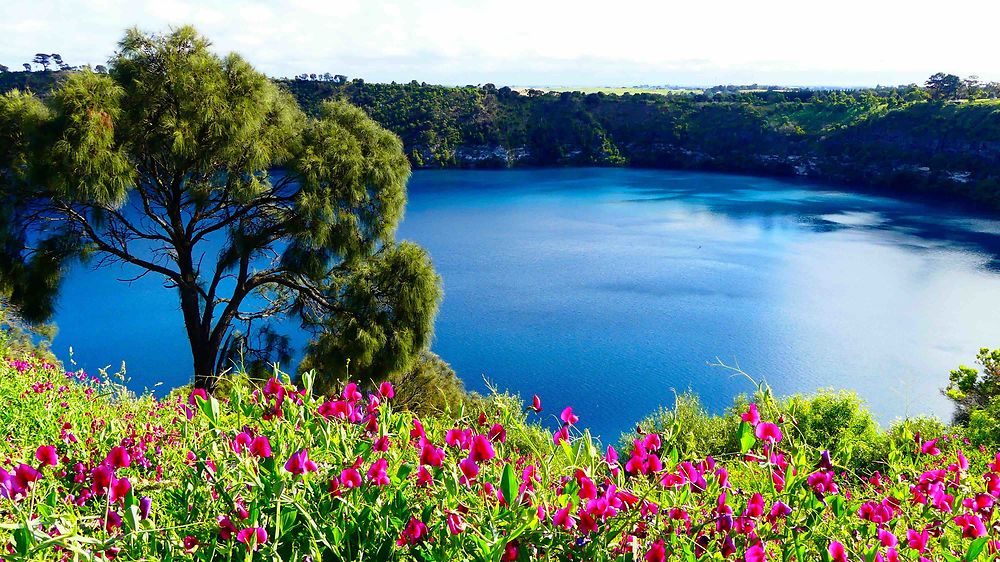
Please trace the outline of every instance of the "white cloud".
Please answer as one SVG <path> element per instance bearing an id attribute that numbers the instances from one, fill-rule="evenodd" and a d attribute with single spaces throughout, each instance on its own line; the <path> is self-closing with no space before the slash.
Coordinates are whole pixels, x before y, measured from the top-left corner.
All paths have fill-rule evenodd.
<path id="1" fill-rule="evenodd" d="M 191 22 L 212 39 L 220 51 L 236 50 L 272 75 L 330 71 L 373 80 L 419 80 L 448 83 L 589 84 L 636 83 L 733 83 L 737 82 L 839 84 L 916 82 L 940 70 L 1000 80 L 1000 59 L 995 56 L 992 24 L 1000 14 L 1000 7 L 990 0 L 967 1 L 960 6 L 891 0 L 845 0 L 823 3 L 795 0 L 692 2 L 688 0 L 575 0 L 506 0 L 500 3 L 475 0 L 227 0 L 211 2 L 192 0 L 5 0 L 0 8 L 0 61 L 15 67 L 40 50 L 60 53 L 70 62 L 104 62 L 113 52 L 115 43 L 128 25 L 154 30 Z"/>

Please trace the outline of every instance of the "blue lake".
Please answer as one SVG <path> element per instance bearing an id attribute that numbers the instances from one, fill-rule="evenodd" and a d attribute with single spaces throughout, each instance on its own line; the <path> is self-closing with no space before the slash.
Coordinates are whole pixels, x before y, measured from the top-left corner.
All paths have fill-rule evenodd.
<path id="1" fill-rule="evenodd" d="M 399 236 L 426 246 L 444 280 L 445 298 L 437 323 L 434 350 L 452 365 L 471 389 L 485 390 L 484 380 L 527 397 L 538 392 L 549 415 L 571 404 L 586 425 L 609 441 L 657 406 L 672 403 L 675 390 L 695 389 L 713 411 L 722 411 L 736 394 L 752 390 L 749 382 L 709 363 L 719 358 L 769 382 L 780 395 L 832 386 L 857 390 L 884 424 L 901 416 L 929 413 L 947 417 L 951 409 L 939 392 L 952 368 L 972 361 L 979 346 L 1000 346 L 1000 222 L 972 208 L 920 200 L 909 200 L 769 179 L 703 173 L 610 169 L 551 169 L 516 171 L 420 171 L 410 181 L 410 202 Z M 93 271 L 80 267 L 70 273 L 56 320 L 61 329 L 53 347 L 65 360 L 72 345 L 76 364 L 91 371 L 110 364 L 112 372 L 125 360 L 134 388 L 183 384 L 190 376 L 190 360 L 175 295 L 150 276 L 128 285 L 115 279 L 135 275 L 130 269 Z"/>

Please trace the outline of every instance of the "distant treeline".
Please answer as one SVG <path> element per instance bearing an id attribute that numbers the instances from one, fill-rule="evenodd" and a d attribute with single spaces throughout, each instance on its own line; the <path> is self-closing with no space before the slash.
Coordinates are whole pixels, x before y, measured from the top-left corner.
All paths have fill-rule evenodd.
<path id="1" fill-rule="evenodd" d="M 314 111 L 322 100 L 339 97 L 363 108 L 377 121 L 401 136 L 415 168 L 496 168 L 526 166 L 627 166 L 709 170 L 812 178 L 821 181 L 955 194 L 1000 208 L 1000 86 L 944 74 L 937 74 L 921 85 L 851 90 L 715 87 L 700 92 L 612 94 L 529 90 L 524 93 L 492 85 L 453 87 L 417 83 L 369 83 L 339 75 L 277 80 L 309 111 Z M 0 91 L 23 86 L 42 93 L 61 72 L 0 73 Z"/>

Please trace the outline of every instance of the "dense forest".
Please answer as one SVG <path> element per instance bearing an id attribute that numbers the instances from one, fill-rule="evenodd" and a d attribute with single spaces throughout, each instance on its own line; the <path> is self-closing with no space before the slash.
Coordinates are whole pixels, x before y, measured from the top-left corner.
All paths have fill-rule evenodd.
<path id="1" fill-rule="evenodd" d="M 361 107 L 379 123 L 401 136 L 414 168 L 500 168 L 520 166 L 625 166 L 707 170 L 809 178 L 826 182 L 956 194 L 993 207 L 1000 207 L 1000 109 L 996 86 L 942 74 L 930 78 L 926 85 L 846 90 L 717 87 L 695 92 L 625 93 L 519 90 L 491 85 L 452 87 L 417 83 L 371 83 L 338 75 L 277 80 L 312 114 L 325 99 L 343 99 Z M 9 72 L 0 74 L 0 91 L 26 87 L 42 94 L 63 72 Z"/>

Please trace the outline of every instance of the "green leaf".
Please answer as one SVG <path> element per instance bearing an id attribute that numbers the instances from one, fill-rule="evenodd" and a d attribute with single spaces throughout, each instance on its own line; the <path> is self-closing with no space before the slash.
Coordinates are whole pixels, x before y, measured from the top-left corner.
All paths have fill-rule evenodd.
<path id="1" fill-rule="evenodd" d="M 756 440 L 751 428 L 750 424 L 744 421 L 740 423 L 738 435 L 741 447 L 741 452 L 744 454 L 750 450 Z"/>
<path id="2" fill-rule="evenodd" d="M 982 537 L 973 541 L 970 545 L 965 558 L 965 562 L 972 562 L 977 559 L 984 549 L 990 537 Z"/>
<path id="3" fill-rule="evenodd" d="M 519 485 L 518 480 L 512 465 L 506 463 L 501 479 L 501 492 L 508 506 L 513 507 L 517 496 Z"/>
<path id="4" fill-rule="evenodd" d="M 13 534 L 15 542 L 15 551 L 22 556 L 26 556 L 32 544 L 32 534 L 27 525 L 24 525 L 15 530 Z"/>
<path id="5" fill-rule="evenodd" d="M 575 460 L 575 457 L 573 449 L 569 442 L 564 440 L 560 442 L 561 447 L 568 462 L 572 464 Z"/>
<path id="6" fill-rule="evenodd" d="M 845 508 L 845 503 L 843 497 L 838 495 L 833 497 L 829 502 L 832 510 L 836 517 L 840 518 L 844 514 Z"/>

